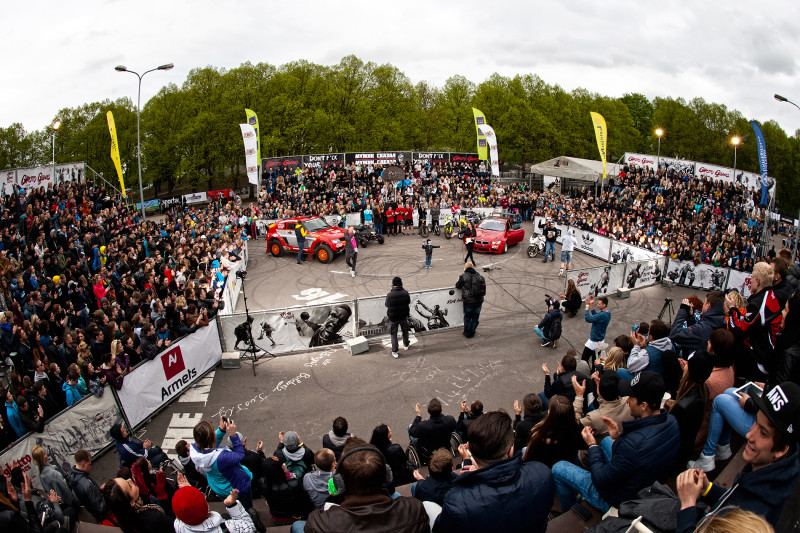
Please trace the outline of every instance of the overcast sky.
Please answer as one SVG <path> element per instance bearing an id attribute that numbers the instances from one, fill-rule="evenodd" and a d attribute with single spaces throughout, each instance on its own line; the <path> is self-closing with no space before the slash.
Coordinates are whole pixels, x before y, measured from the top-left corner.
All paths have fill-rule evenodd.
<path id="1" fill-rule="evenodd" d="M 699 97 L 740 111 L 747 119 L 775 120 L 791 135 L 800 127 L 800 110 L 772 98 L 776 92 L 800 104 L 798 69 L 800 2 L 722 0 L 654 2 L 607 0 L 536 1 L 410 0 L 402 2 L 297 0 L 269 1 L 82 0 L 78 2 L 5 2 L 3 6 L 3 46 L 0 56 L 6 82 L 0 84 L 0 127 L 20 121 L 28 131 L 46 127 L 61 108 L 125 96 L 136 98 L 137 80 L 133 75 L 113 70 L 118 63 L 140 72 L 172 61 L 173 71 L 149 73 L 143 80 L 143 103 L 167 83 L 182 84 L 191 68 L 209 66 L 233 68 L 247 61 L 279 65 L 301 58 L 321 65 L 336 65 L 344 55 L 354 54 L 365 61 L 394 64 L 415 83 L 425 80 L 441 87 L 447 78 L 458 73 L 478 84 L 495 72 L 507 76 L 532 73 L 569 91 L 579 87 L 611 97 L 634 91 L 652 97 Z"/>

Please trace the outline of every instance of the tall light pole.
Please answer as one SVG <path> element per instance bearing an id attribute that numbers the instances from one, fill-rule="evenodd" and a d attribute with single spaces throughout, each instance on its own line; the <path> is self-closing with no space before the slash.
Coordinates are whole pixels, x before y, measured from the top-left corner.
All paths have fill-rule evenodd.
<path id="1" fill-rule="evenodd" d="M 657 174 L 660 169 L 660 144 L 661 138 L 664 132 L 661 128 L 659 128 L 655 130 L 655 134 L 657 135 L 658 139 L 658 153 L 657 170 Z"/>
<path id="2" fill-rule="evenodd" d="M 122 65 L 115 66 L 115 70 L 121 72 L 128 72 L 137 76 L 139 82 L 138 85 L 137 110 L 137 150 L 138 170 L 140 194 L 141 209 L 143 220 L 146 221 L 146 217 L 143 193 L 142 177 L 141 158 L 140 129 L 140 112 L 141 88 L 142 78 L 148 73 L 157 70 L 170 70 L 174 67 L 173 63 L 168 63 L 146 71 L 140 75 L 136 72 L 128 69 Z"/>
<path id="3" fill-rule="evenodd" d="M 731 142 L 734 147 L 734 155 L 733 178 L 733 182 L 735 186 L 736 181 L 736 177 L 737 155 L 737 148 L 741 141 L 740 137 L 734 136 L 731 140 Z M 743 201 L 745 201 L 746 193 L 746 186 L 744 186 L 745 190 L 743 192 Z"/>
<path id="4" fill-rule="evenodd" d="M 52 131 L 52 178 L 54 185 L 58 185 L 56 180 L 55 167 L 55 146 L 54 142 L 55 138 L 55 134 L 61 124 L 59 120 L 57 120 L 51 125 Z"/>
<path id="5" fill-rule="evenodd" d="M 797 234 L 800 233 L 800 226 L 796 226 L 792 225 L 794 240 L 792 251 L 792 264 L 794 264 L 796 257 L 798 245 L 798 240 L 800 240 L 800 235 Z M 799 109 L 800 109 L 798 105 L 784 97 L 778 94 L 774 94 L 774 97 L 777 101 L 789 103 Z M 800 209 L 798 212 L 798 219 L 800 219 Z M 777 193 L 777 185 L 776 187 L 776 195 Z"/>

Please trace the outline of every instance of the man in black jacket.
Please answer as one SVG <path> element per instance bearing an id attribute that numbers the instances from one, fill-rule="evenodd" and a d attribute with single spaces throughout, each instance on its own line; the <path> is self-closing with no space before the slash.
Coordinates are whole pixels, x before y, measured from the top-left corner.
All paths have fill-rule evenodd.
<path id="1" fill-rule="evenodd" d="M 475 271 L 473 262 L 467 262 L 464 267 L 464 272 L 459 278 L 456 284 L 456 288 L 462 290 L 462 297 L 464 316 L 464 328 L 463 335 L 468 338 L 474 337 L 476 329 L 479 323 L 479 318 L 485 293 L 485 280 Z"/>
<path id="2" fill-rule="evenodd" d="M 401 277 L 394 277 L 392 283 L 392 288 L 386 297 L 385 302 L 387 309 L 387 317 L 390 323 L 390 330 L 392 346 L 392 357 L 396 359 L 399 357 L 399 349 L 397 335 L 399 325 L 402 331 L 404 350 L 408 349 L 410 343 L 409 338 L 409 333 L 408 318 L 410 314 L 410 295 L 403 287 Z"/>
<path id="3" fill-rule="evenodd" d="M 442 404 L 438 398 L 434 398 L 428 403 L 427 410 L 430 416 L 429 420 L 423 421 L 421 415 L 421 403 L 415 405 L 416 416 L 409 428 L 409 436 L 419 451 L 421 461 L 425 464 L 431 453 L 440 448 L 450 449 L 450 437 L 457 424 L 453 416 L 442 414 Z"/>

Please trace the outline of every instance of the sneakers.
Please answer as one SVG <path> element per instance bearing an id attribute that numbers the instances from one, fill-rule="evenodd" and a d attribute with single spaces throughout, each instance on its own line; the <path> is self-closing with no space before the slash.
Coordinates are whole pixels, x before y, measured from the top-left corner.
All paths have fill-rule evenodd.
<path id="1" fill-rule="evenodd" d="M 552 348 L 555 349 L 557 348 L 557 340 L 553 340 L 555 341 L 552 341 Z"/>
<path id="2" fill-rule="evenodd" d="M 399 358 L 399 354 L 400 353 L 392 351 L 394 352 L 391 353 L 393 358 L 397 359 Z"/>
<path id="3" fill-rule="evenodd" d="M 544 263 L 548 262 L 547 261 L 547 257 L 546 257 L 541 261 Z"/>
<path id="4" fill-rule="evenodd" d="M 403 345 L 403 350 L 406 351 L 409 349 L 409 345 Z"/>
<path id="5" fill-rule="evenodd" d="M 693 469 L 699 469 L 705 472 L 712 472 L 715 468 L 715 456 L 708 456 L 701 454 L 699 458 L 695 461 L 689 461 L 686 468 Z"/>
<path id="6" fill-rule="evenodd" d="M 355 271 L 352 269 L 350 269 L 350 271 L 351 277 L 355 277 Z"/>
<path id="7" fill-rule="evenodd" d="M 564 270 L 562 267 L 559 271 L 559 277 L 562 277 L 564 274 Z"/>
<path id="8" fill-rule="evenodd" d="M 718 445 L 717 447 L 715 457 L 714 455 L 715 460 L 723 461 L 727 460 L 732 456 L 732 452 L 729 444 L 725 445 Z"/>
<path id="9" fill-rule="evenodd" d="M 541 343 L 542 348 L 543 347 L 548 346 L 551 342 L 552 341 L 543 339 Z"/>

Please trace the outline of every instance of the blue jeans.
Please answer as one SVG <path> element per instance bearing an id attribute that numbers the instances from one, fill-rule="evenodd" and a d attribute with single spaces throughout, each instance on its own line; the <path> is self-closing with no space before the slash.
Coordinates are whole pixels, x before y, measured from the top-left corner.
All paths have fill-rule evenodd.
<path id="1" fill-rule="evenodd" d="M 299 520 L 292 523 L 290 531 L 292 533 L 303 533 L 306 522 L 305 520 Z"/>
<path id="2" fill-rule="evenodd" d="M 430 267 L 431 266 L 432 256 L 430 255 L 426 255 L 426 258 L 425 263 L 426 267 Z"/>
<path id="3" fill-rule="evenodd" d="M 557 493 L 561 504 L 562 512 L 567 512 L 576 502 L 575 492 L 580 493 L 591 506 L 603 512 L 608 511 L 611 506 L 603 500 L 593 485 L 590 472 L 567 461 L 559 461 L 553 466 L 552 470 L 555 480 Z M 607 462 L 611 460 L 611 449 L 613 442 L 610 437 L 606 437 L 600 442 L 600 447 L 606 457 Z"/>
<path id="4" fill-rule="evenodd" d="M 634 378 L 634 374 L 633 374 L 625 368 L 619 368 L 621 369 L 617 369 L 617 373 L 622 380 L 631 380 Z"/>
<path id="5" fill-rule="evenodd" d="M 298 239 L 298 249 L 297 264 L 302 263 L 305 244 L 305 239 Z"/>
<path id="6" fill-rule="evenodd" d="M 556 243 L 547 241 L 546 243 L 544 260 L 545 259 L 546 261 L 551 255 L 553 260 L 555 259 L 555 253 Z"/>
<path id="7" fill-rule="evenodd" d="M 731 436 L 731 430 L 735 430 L 740 436 L 746 436 L 755 421 L 756 416 L 748 413 L 741 408 L 738 398 L 733 394 L 734 388 L 729 388 L 722 394 L 716 397 L 713 401 L 707 440 L 702 453 L 707 456 L 714 456 L 718 445 L 729 445 Z"/>
<path id="8" fill-rule="evenodd" d="M 479 323 L 479 317 L 482 305 L 482 303 L 471 304 L 463 303 L 464 319 L 464 331 L 463 333 L 465 337 L 470 338 L 474 336 Z"/>
<path id="9" fill-rule="evenodd" d="M 543 331 L 541 327 L 535 327 L 534 329 L 534 333 L 543 340 L 545 341 L 549 341 L 549 338 L 547 338 Z"/>
<path id="10" fill-rule="evenodd" d="M 538 395 L 542 403 L 542 409 L 545 410 L 549 409 L 549 403 L 550 399 L 546 396 L 544 392 L 543 391 L 539 393 L 538 394 Z"/>

